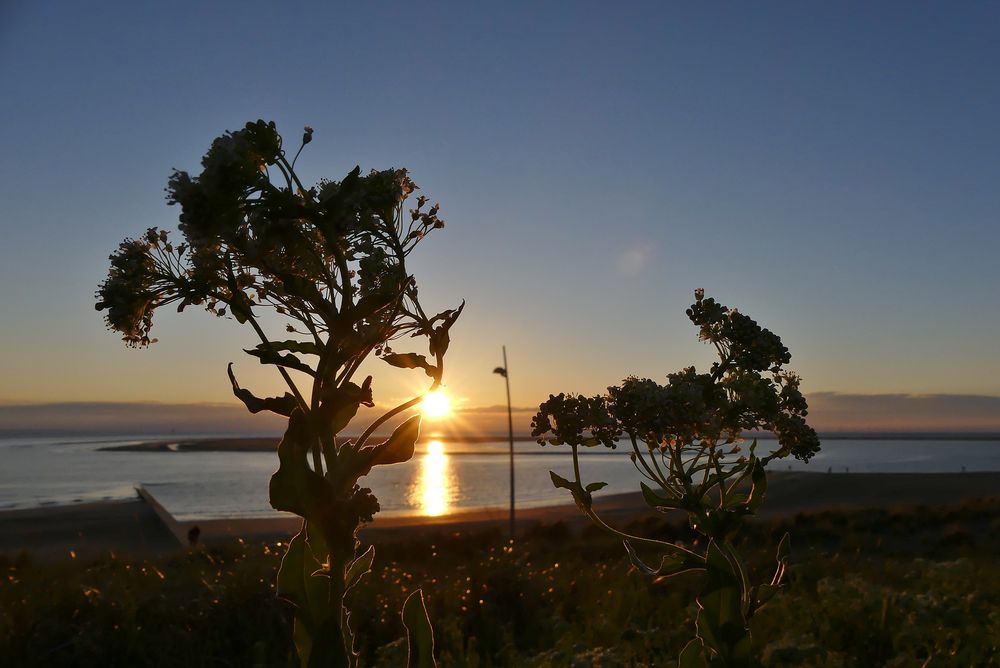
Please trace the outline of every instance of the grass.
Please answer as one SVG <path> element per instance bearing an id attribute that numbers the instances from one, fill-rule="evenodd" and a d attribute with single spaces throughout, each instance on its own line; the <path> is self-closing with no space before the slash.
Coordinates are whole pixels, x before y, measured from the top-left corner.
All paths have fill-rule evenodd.
<path id="1" fill-rule="evenodd" d="M 437 636 L 437 652 L 441 666 L 604 667 L 671 666 L 693 627 L 695 578 L 686 575 L 656 584 L 631 568 L 620 544 L 590 529 L 578 534 L 559 524 L 534 528 L 510 551 L 498 531 L 470 534 L 427 533 L 423 538 L 379 544 L 375 569 L 352 594 L 352 622 L 366 666 L 396 667 L 406 663 L 398 612 L 407 593 L 422 586 Z M 816 514 L 749 526 L 741 546 L 759 580 L 770 573 L 776 542 L 787 529 L 794 539 L 789 584 L 753 621 L 754 636 L 768 666 L 1000 666 L 1000 574 L 995 566 L 1000 549 L 1000 500 L 969 503 L 954 508 Z M 273 579 L 283 549 L 273 544 L 241 544 L 146 562 L 113 557 L 89 564 L 44 565 L 26 559 L 0 564 L 0 664 L 15 666 L 294 666 L 289 638 L 290 610 L 273 596 Z M 691 540 L 684 529 L 653 518 L 630 527 L 636 532 Z"/>

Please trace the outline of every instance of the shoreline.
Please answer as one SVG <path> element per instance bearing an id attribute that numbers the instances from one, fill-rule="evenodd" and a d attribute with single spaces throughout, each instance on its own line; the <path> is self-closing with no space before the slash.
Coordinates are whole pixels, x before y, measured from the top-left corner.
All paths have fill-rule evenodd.
<path id="1" fill-rule="evenodd" d="M 200 544 L 215 545 L 240 539 L 250 541 L 284 540 L 298 531 L 302 520 L 296 517 L 278 516 L 273 518 L 178 521 L 169 516 L 147 492 L 146 497 L 0 511 L 0 556 L 15 558 L 23 552 L 41 560 L 98 559 L 110 552 L 144 558 L 179 552 L 188 549 L 187 532 L 197 524 Z M 1000 497 L 1000 472 L 934 473 L 816 473 L 776 471 L 769 475 L 768 497 L 757 518 L 765 521 L 802 514 L 873 509 L 885 510 L 953 505 L 975 499 Z M 392 538 L 428 532 L 464 532 L 491 529 L 507 530 L 508 509 L 495 507 L 463 510 L 444 516 L 379 516 L 360 531 L 363 540 Z M 640 518 L 659 516 L 645 504 L 639 491 L 595 496 L 595 508 L 607 521 L 621 525 Z M 566 523 L 580 530 L 589 522 L 568 499 L 566 503 L 516 510 L 519 533 L 541 524 Z"/>

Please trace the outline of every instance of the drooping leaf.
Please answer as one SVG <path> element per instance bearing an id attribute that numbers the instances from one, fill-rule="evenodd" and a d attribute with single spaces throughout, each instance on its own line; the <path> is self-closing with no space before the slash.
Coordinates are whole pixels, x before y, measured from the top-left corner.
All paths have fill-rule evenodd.
<path id="1" fill-rule="evenodd" d="M 449 331 L 464 309 L 465 302 L 464 299 L 458 309 L 445 311 L 435 316 L 431 322 L 441 319 L 442 323 L 436 327 L 433 327 L 429 335 L 429 349 L 431 354 L 437 356 L 443 356 L 447 350 L 450 344 L 450 336 Z"/>
<path id="2" fill-rule="evenodd" d="M 438 373 L 438 368 L 434 365 L 428 362 L 424 355 L 412 353 L 395 353 L 384 356 L 382 359 L 389 364 L 398 368 L 411 369 L 420 368 L 424 370 L 427 376 L 432 378 L 436 378 Z"/>
<path id="3" fill-rule="evenodd" d="M 232 362 L 228 366 L 228 372 L 234 395 L 244 403 L 249 411 L 255 414 L 267 410 L 288 417 L 296 407 L 297 402 L 294 396 L 288 393 L 281 397 L 259 398 L 255 396 L 248 390 L 240 388 L 236 380 L 232 367 Z"/>
<path id="4" fill-rule="evenodd" d="M 436 668 L 437 664 L 434 658 L 434 639 L 433 630 L 426 609 L 423 598 L 422 590 L 418 589 L 411 593 L 404 603 L 402 613 L 402 619 L 407 632 L 408 655 L 407 662 L 407 668 Z"/>
<path id="5" fill-rule="evenodd" d="M 258 358 L 261 364 L 270 364 L 292 369 L 305 373 L 311 376 L 316 376 L 315 372 L 311 367 L 300 360 L 293 354 L 283 354 L 274 349 L 267 348 L 263 349 L 243 349 L 248 354 Z"/>
<path id="6" fill-rule="evenodd" d="M 258 344 L 255 349 L 261 351 L 284 351 L 293 353 L 319 355 L 320 351 L 315 342 L 307 342 L 292 340 L 286 340 L 284 341 L 274 341 L 267 343 Z"/>

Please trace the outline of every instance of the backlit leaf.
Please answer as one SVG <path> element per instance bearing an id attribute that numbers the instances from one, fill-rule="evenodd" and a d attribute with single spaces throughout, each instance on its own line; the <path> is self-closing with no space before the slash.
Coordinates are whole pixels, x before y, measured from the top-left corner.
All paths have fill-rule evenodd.
<path id="1" fill-rule="evenodd" d="M 437 664 L 434 658 L 434 639 L 433 630 L 426 609 L 423 598 L 422 590 L 418 589 L 411 593 L 404 603 L 402 613 L 402 619 L 407 632 L 407 641 L 408 649 L 407 668 L 436 668 Z"/>

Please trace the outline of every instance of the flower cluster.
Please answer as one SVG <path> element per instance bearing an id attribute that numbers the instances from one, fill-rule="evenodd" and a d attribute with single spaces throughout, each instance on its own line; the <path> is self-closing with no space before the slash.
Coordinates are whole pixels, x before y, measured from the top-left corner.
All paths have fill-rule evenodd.
<path id="1" fill-rule="evenodd" d="M 201 162 L 202 170 L 197 176 L 176 169 L 167 182 L 168 203 L 180 206 L 179 228 L 184 240 L 175 247 L 166 240 L 166 233 L 153 230 L 152 237 L 126 241 L 112 259 L 111 272 L 98 291 L 97 309 L 105 311 L 108 328 L 120 332 L 130 345 L 149 345 L 153 310 L 176 300 L 179 311 L 191 304 L 203 305 L 211 312 L 245 321 L 257 306 L 266 306 L 298 323 L 287 325 L 287 331 L 317 335 L 353 330 L 357 335 L 344 355 L 349 358 L 389 339 L 428 328 L 414 302 L 417 288 L 407 275 L 403 259 L 431 230 L 443 228 L 438 205 L 429 206 L 422 195 L 404 219 L 401 206 L 417 188 L 405 169 L 374 170 L 364 175 L 356 168 L 340 181 L 321 180 L 315 188 L 304 188 L 284 155 L 281 138 L 273 122 L 257 121 L 216 138 Z M 312 128 L 305 128 L 303 146 L 312 141 Z"/>
<path id="2" fill-rule="evenodd" d="M 599 444 L 614 448 L 621 431 L 609 411 L 605 397 L 588 397 L 571 394 L 550 395 L 548 400 L 541 405 L 538 414 L 532 419 L 532 436 L 537 437 L 539 444 L 593 446 Z"/>
<path id="3" fill-rule="evenodd" d="M 778 336 L 760 326 L 750 318 L 699 294 L 687 314 L 700 330 L 700 338 L 716 345 L 721 361 L 713 365 L 711 373 L 698 373 L 693 366 L 668 376 L 665 384 L 629 376 L 618 386 L 609 387 L 606 396 L 586 397 L 560 394 L 541 404 L 532 424 L 532 434 L 540 443 L 577 444 L 596 441 L 611 447 L 622 433 L 659 449 L 738 442 L 746 431 L 772 431 L 778 439 L 780 456 L 791 455 L 806 462 L 819 448 L 819 439 L 806 423 L 807 403 L 799 388 L 800 378 L 782 367 L 791 357 Z"/>
<path id="4" fill-rule="evenodd" d="M 155 270 L 155 263 L 150 253 L 150 244 L 147 240 L 127 239 L 120 244 L 118 249 L 109 257 L 111 264 L 108 276 L 98 289 L 96 308 L 100 310 L 107 309 L 106 321 L 109 328 L 121 333 L 126 343 L 133 347 L 145 346 L 154 340 L 149 338 L 149 332 L 152 325 L 152 314 L 158 302 L 154 287 L 159 277 Z"/>

